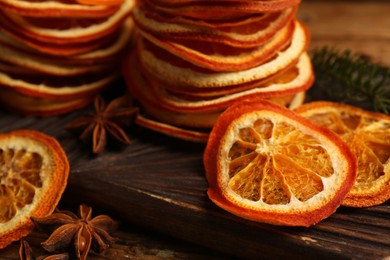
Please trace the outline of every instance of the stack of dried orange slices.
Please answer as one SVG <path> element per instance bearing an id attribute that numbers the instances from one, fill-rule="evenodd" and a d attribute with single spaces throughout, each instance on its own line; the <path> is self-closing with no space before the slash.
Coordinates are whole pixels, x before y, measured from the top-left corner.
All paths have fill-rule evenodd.
<path id="1" fill-rule="evenodd" d="M 87 105 L 95 94 L 116 80 L 120 74 L 120 66 L 121 54 L 128 44 L 132 33 L 133 22 L 130 16 L 135 0 L 102 1 L 98 0 L 38 1 L 10 0 L 0 0 L 0 102 L 11 110 L 30 115 L 39 115 L 46 116 L 68 112 Z"/>
<path id="2" fill-rule="evenodd" d="M 308 32 L 303 24 L 296 20 L 295 16 L 300 0 L 282 0 L 260 1 L 232 0 L 225 1 L 183 0 L 178 1 L 168 0 L 140 0 L 134 8 L 133 15 L 136 27 L 136 45 L 132 54 L 127 57 L 124 63 L 123 72 L 131 93 L 141 104 L 143 113 L 136 120 L 137 124 L 174 136 L 195 141 L 206 141 L 211 128 L 222 111 L 235 102 L 249 97 L 269 100 L 284 106 L 296 106 L 303 102 L 305 91 L 311 86 L 314 78 L 310 60 L 306 52 L 309 40 Z"/>

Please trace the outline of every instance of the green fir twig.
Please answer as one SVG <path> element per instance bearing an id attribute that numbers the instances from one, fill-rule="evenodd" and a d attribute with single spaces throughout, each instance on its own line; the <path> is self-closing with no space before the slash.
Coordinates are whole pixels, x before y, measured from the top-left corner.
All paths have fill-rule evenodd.
<path id="1" fill-rule="evenodd" d="M 366 109 L 389 114 L 390 112 L 390 68 L 378 63 L 374 63 L 366 56 L 352 52 L 348 50 L 341 51 L 326 47 L 315 50 L 311 53 L 311 56 L 316 76 L 315 84 L 308 93 L 310 99 L 317 100 L 317 99 L 328 100 L 356 105 Z"/>

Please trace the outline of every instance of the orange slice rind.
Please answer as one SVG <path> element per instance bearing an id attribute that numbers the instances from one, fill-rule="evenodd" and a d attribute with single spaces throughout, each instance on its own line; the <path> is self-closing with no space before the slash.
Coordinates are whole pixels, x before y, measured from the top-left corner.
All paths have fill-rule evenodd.
<path id="1" fill-rule="evenodd" d="M 160 40 L 152 35 L 144 32 L 140 34 L 146 39 L 155 45 L 197 66 L 215 71 L 233 71 L 249 69 L 264 63 L 268 60 L 278 51 L 287 46 L 291 38 L 295 23 L 291 23 L 280 30 L 264 44 L 251 48 L 242 48 L 232 47 L 222 44 L 205 42 L 201 40 L 179 41 L 177 42 Z"/>

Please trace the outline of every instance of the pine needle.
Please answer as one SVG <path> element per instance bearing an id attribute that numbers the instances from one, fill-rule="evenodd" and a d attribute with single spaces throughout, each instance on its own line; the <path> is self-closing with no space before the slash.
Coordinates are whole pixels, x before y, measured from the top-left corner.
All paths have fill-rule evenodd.
<path id="1" fill-rule="evenodd" d="M 352 52 L 348 50 L 341 51 L 324 47 L 325 48 L 314 50 L 311 55 L 316 77 L 315 84 L 308 93 L 309 99 L 316 100 L 328 100 L 336 102 L 346 103 L 362 107 L 362 108 L 387 114 L 390 114 L 390 68 L 378 63 L 373 63 L 367 56 Z"/>

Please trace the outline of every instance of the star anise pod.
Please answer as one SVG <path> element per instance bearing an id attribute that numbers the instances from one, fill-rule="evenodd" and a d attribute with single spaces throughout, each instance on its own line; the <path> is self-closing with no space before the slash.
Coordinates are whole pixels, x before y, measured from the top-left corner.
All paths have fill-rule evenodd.
<path id="1" fill-rule="evenodd" d="M 51 234 L 49 238 L 41 244 L 44 249 L 50 253 L 57 252 L 65 252 L 70 249 L 73 243 L 77 258 L 82 260 L 86 258 L 91 248 L 95 253 L 103 253 L 110 245 L 114 243 L 114 238 L 111 237 L 110 233 L 116 230 L 119 224 L 107 215 L 100 215 L 92 218 L 92 208 L 85 205 L 80 205 L 79 210 L 79 216 L 69 211 L 57 211 L 45 218 L 32 218 L 37 227 Z"/>
<path id="2" fill-rule="evenodd" d="M 22 260 L 68 260 L 69 258 L 69 253 L 52 254 L 48 255 L 44 255 L 40 256 L 37 258 L 32 250 L 30 245 L 29 244 L 25 239 L 20 239 L 19 259 Z"/>
<path id="3" fill-rule="evenodd" d="M 29 244 L 25 239 L 21 239 L 20 241 L 19 256 L 20 260 L 35 260 L 36 258 Z"/>
<path id="4" fill-rule="evenodd" d="M 99 95 L 95 98 L 94 103 L 95 113 L 88 113 L 84 116 L 77 119 L 73 122 L 65 127 L 68 130 L 74 132 L 83 128 L 80 139 L 86 142 L 92 135 L 93 153 L 97 154 L 103 152 L 107 142 L 107 134 L 124 144 L 129 144 L 130 140 L 123 128 L 132 120 L 130 119 L 138 112 L 138 108 L 130 106 L 126 96 L 122 96 L 113 100 L 107 105 L 101 95 Z"/>

